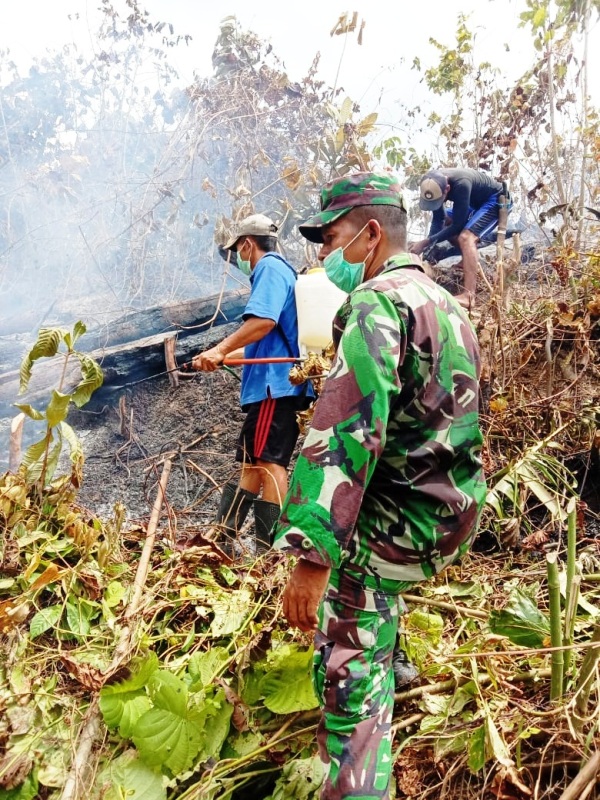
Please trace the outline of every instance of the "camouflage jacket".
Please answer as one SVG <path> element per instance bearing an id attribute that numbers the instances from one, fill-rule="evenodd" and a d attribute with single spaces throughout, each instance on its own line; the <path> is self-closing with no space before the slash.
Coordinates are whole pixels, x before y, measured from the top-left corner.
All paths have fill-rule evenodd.
<path id="1" fill-rule="evenodd" d="M 468 318 L 452 297 L 421 272 L 416 258 L 401 253 L 388 260 L 380 273 L 351 293 L 334 320 L 335 360 L 315 409 L 313 421 L 295 467 L 276 533 L 275 548 L 338 569 L 344 564 L 355 570 L 401 581 L 419 581 L 440 571 L 466 550 L 474 534 L 486 491 L 480 460 L 482 438 L 478 423 L 478 391 L 479 361 L 477 339 Z"/>

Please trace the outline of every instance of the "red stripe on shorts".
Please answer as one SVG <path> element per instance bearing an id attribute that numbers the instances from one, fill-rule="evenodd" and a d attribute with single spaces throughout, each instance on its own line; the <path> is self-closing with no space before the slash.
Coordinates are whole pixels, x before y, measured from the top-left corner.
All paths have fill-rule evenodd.
<path id="1" fill-rule="evenodd" d="M 254 441 L 254 458 L 260 458 L 267 442 L 268 436 L 273 419 L 275 408 L 275 399 L 268 397 L 261 404 L 257 422 L 257 426 Z"/>

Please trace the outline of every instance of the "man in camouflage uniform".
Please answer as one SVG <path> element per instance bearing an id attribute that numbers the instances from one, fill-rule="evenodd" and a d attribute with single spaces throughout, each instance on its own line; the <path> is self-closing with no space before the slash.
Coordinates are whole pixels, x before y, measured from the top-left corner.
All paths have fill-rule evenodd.
<path id="1" fill-rule="evenodd" d="M 419 257 L 406 253 L 406 211 L 399 187 L 391 175 L 360 173 L 331 181 L 321 192 L 321 211 L 299 227 L 303 236 L 321 245 L 319 255 L 330 278 L 350 294 L 334 320 L 335 361 L 315 409 L 312 425 L 296 464 L 276 534 L 275 547 L 299 558 L 284 593 L 284 612 L 289 622 L 305 631 L 315 630 L 314 680 L 322 711 L 318 734 L 319 751 L 328 773 L 320 796 L 327 800 L 388 798 L 392 765 L 390 728 L 393 708 L 394 679 L 391 664 L 401 606 L 400 592 L 437 573 L 465 552 L 474 535 L 486 490 L 479 457 L 482 438 L 478 425 L 478 347 L 470 321 L 453 297 L 423 274 Z"/>

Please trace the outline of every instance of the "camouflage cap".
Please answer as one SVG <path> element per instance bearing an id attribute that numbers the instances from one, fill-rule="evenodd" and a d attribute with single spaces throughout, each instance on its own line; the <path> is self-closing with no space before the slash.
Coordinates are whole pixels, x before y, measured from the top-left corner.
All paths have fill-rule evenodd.
<path id="1" fill-rule="evenodd" d="M 359 172 L 354 174 L 335 179 L 329 182 L 322 188 L 320 196 L 320 212 L 311 217 L 299 226 L 299 230 L 302 236 L 315 243 L 322 243 L 322 228 L 340 218 L 356 207 L 368 205 L 392 205 L 406 210 L 406 205 L 397 178 L 388 174 L 381 174 L 370 172 Z"/>

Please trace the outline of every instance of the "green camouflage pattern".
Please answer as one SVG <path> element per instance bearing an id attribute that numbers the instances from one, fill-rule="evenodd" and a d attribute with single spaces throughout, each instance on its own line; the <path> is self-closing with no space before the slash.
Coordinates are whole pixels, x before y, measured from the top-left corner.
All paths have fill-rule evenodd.
<path id="1" fill-rule="evenodd" d="M 334 321 L 336 357 L 317 404 L 311 426 L 296 464 L 276 533 L 275 548 L 338 569 L 344 564 L 379 577 L 414 582 L 432 577 L 465 552 L 474 534 L 486 491 L 480 456 L 482 438 L 478 423 L 478 349 L 476 337 L 467 316 L 450 295 L 418 270 L 397 267 L 414 263 L 412 256 L 395 256 L 378 276 L 362 284 L 347 300 Z"/>
<path id="2" fill-rule="evenodd" d="M 380 174 L 369 172 L 359 172 L 332 180 L 323 187 L 320 194 L 320 212 L 307 220 L 299 226 L 300 233 L 306 238 L 315 243 L 322 242 L 322 227 L 335 221 L 350 211 L 354 207 L 366 205 L 391 205 L 401 208 L 406 211 L 407 207 L 397 178 L 390 174 Z"/>
<path id="3" fill-rule="evenodd" d="M 317 734 L 320 757 L 325 768 L 325 779 L 320 795 L 327 800 L 369 800 L 388 797 L 392 762 L 391 726 L 393 711 L 394 676 L 391 661 L 400 615 L 406 610 L 398 592 L 409 587 L 397 581 L 385 581 L 337 570 L 332 573 L 329 586 L 320 609 L 319 630 L 315 636 L 313 680 L 323 711 Z"/>
<path id="4" fill-rule="evenodd" d="M 482 439 L 478 424 L 478 350 L 476 336 L 466 315 L 453 298 L 419 271 L 420 259 L 404 254 L 389 259 L 382 272 L 353 291 L 334 319 L 335 360 L 316 406 L 312 424 L 296 464 L 277 528 L 274 548 L 331 567 L 329 585 L 320 607 L 312 675 L 322 711 L 317 743 L 327 776 L 320 796 L 326 800 L 388 800 L 392 768 L 391 735 L 394 683 L 392 660 L 398 627 L 400 592 L 440 571 L 465 551 L 474 535 L 486 492 L 480 458 Z"/>

